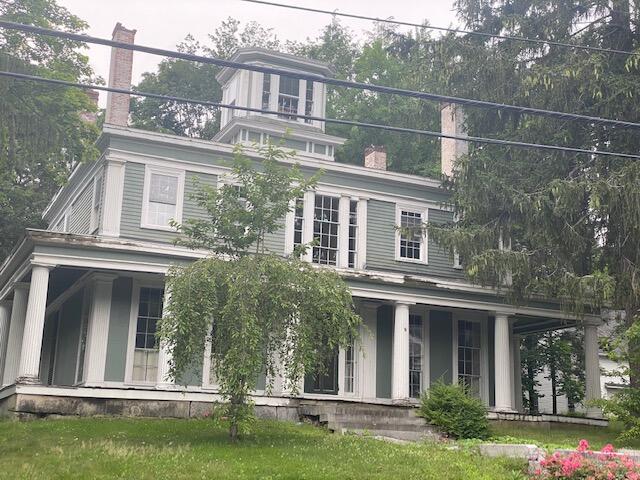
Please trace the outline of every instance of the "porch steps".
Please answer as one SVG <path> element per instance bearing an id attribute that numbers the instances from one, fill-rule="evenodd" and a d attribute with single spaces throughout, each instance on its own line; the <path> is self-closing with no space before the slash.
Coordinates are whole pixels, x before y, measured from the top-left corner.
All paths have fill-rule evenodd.
<path id="1" fill-rule="evenodd" d="M 415 407 L 397 406 L 330 401 L 301 401 L 299 409 L 300 415 L 324 426 L 331 431 L 342 434 L 346 433 L 363 434 L 406 441 L 439 440 L 440 436 L 434 428 L 426 424 L 425 420 L 417 416 Z"/>

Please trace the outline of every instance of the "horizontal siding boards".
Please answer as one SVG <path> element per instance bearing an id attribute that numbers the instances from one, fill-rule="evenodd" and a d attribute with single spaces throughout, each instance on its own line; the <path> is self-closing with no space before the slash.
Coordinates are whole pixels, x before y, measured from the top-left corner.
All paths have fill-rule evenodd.
<path id="1" fill-rule="evenodd" d="M 84 293 L 84 289 L 81 289 L 64 303 L 60 312 L 58 338 L 58 342 L 53 383 L 56 385 L 69 386 L 73 385 L 75 381 L 79 340 Z"/>
<path id="2" fill-rule="evenodd" d="M 133 282 L 131 278 L 123 277 L 119 277 L 113 282 L 108 336 L 107 341 L 107 356 L 105 368 L 105 381 L 123 382 L 125 378 L 125 367 L 128 345 L 129 326 L 131 314 L 131 307 Z"/>
<path id="3" fill-rule="evenodd" d="M 89 182 L 73 204 L 69 218 L 68 228 L 68 232 L 79 234 L 86 234 L 90 233 L 91 214 L 93 195 L 93 182 Z"/>
<path id="4" fill-rule="evenodd" d="M 433 275 L 453 277 L 459 277 L 462 273 L 453 268 L 453 263 L 446 252 L 430 239 L 428 245 L 428 265 L 395 260 L 396 227 L 396 207 L 394 203 L 375 200 L 370 200 L 368 206 L 367 233 L 367 268 L 375 270 L 396 271 L 401 273 Z M 451 213 L 430 208 L 429 213 L 430 219 L 435 222 L 446 221 Z"/>
<path id="5" fill-rule="evenodd" d="M 131 162 L 125 166 L 124 192 L 120 233 L 121 237 L 138 239 L 166 243 L 172 243 L 177 236 L 177 233 L 168 231 L 140 228 L 142 211 L 145 170 L 145 165 Z M 217 176 L 191 172 L 187 171 L 185 177 L 183 211 L 183 221 L 190 219 L 205 219 L 207 215 L 205 211 L 198 206 L 190 196 L 197 191 L 193 180 L 197 179 L 200 183 L 215 186 L 217 182 Z"/>

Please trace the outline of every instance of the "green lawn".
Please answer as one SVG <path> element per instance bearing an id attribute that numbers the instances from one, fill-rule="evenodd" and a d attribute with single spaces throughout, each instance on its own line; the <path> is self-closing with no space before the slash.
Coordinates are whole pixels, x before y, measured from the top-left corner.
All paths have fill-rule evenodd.
<path id="1" fill-rule="evenodd" d="M 367 438 L 333 435 L 316 427 L 264 421 L 258 422 L 252 435 L 246 437 L 237 445 L 230 444 L 223 429 L 214 426 L 210 420 L 158 420 L 104 419 L 77 419 L 43 420 L 28 422 L 0 421 L 0 478 L 48 479 L 53 478 L 121 478 L 178 479 L 182 478 L 237 479 L 255 478 L 268 479 L 364 478 L 371 479 L 520 479 L 525 465 L 519 462 L 481 458 L 467 448 L 455 450 L 442 445 L 424 444 L 398 445 Z"/>
<path id="2" fill-rule="evenodd" d="M 496 442 L 504 441 L 508 443 L 533 443 L 541 446 L 552 447 L 575 448 L 581 439 L 586 439 L 592 448 L 601 449 L 606 443 L 612 443 L 617 449 L 622 447 L 640 449 L 640 440 L 624 444 L 616 440 L 622 430 L 621 425 L 613 423 L 607 428 L 562 424 L 550 427 L 537 425 L 533 423 L 526 425 L 519 423 L 503 422 L 499 424 L 492 424 L 491 428 Z"/>

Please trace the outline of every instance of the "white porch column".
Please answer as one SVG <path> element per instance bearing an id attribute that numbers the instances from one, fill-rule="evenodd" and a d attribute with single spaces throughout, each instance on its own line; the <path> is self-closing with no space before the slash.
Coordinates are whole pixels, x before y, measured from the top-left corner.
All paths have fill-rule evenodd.
<path id="1" fill-rule="evenodd" d="M 6 360 L 7 344 L 9 333 L 11 310 L 11 301 L 0 301 L 0 386 L 2 386 L 2 376 Z"/>
<path id="2" fill-rule="evenodd" d="M 172 358 L 171 352 L 169 351 L 165 342 L 160 342 L 158 360 L 158 376 L 156 386 L 159 388 L 172 388 L 175 384 L 175 379 L 169 377 Z M 167 310 L 171 297 L 169 290 L 165 287 L 165 294 L 163 304 L 163 315 Z"/>
<path id="3" fill-rule="evenodd" d="M 10 318 L 8 338 L 3 375 L 2 380 L 3 385 L 10 385 L 16 382 L 24 329 L 28 295 L 29 289 L 29 285 L 25 283 L 19 283 L 14 286 L 14 294 Z"/>
<path id="4" fill-rule="evenodd" d="M 395 308 L 394 323 L 392 373 L 392 401 L 397 403 L 408 402 L 409 398 L 409 309 L 410 305 L 406 303 L 396 303 Z"/>
<path id="5" fill-rule="evenodd" d="M 514 400 L 513 404 L 514 408 L 517 412 L 523 412 L 522 395 L 522 377 L 521 356 L 520 352 L 521 336 L 516 334 L 512 336 L 512 351 L 513 363 L 514 381 L 513 385 L 514 389 Z"/>
<path id="6" fill-rule="evenodd" d="M 501 412 L 513 412 L 512 395 L 513 388 L 512 387 L 511 368 L 512 370 L 510 339 L 509 316 L 504 313 L 496 313 L 495 316 L 495 382 L 495 410 Z"/>
<path id="7" fill-rule="evenodd" d="M 31 279 L 26 314 L 18 372 L 17 383 L 28 383 L 35 384 L 40 383 L 39 372 L 45 319 L 45 315 L 50 268 L 49 266 L 35 264 L 32 266 Z"/>
<path id="8" fill-rule="evenodd" d="M 585 372 L 585 385 L 586 383 L 585 402 L 587 405 L 587 416 L 589 417 L 598 418 L 602 416 L 601 410 L 597 407 L 588 405 L 590 401 L 601 399 L 600 367 L 599 362 L 599 347 L 598 340 L 597 325 L 591 324 L 584 324 L 584 331 Z"/>
<path id="9" fill-rule="evenodd" d="M 85 384 L 90 385 L 102 384 L 104 379 L 107 351 L 107 343 L 109 327 L 111 306 L 113 282 L 117 276 L 106 274 L 99 274 L 93 277 L 93 300 L 90 309 L 87 336 L 85 368 L 86 375 Z"/>
<path id="10" fill-rule="evenodd" d="M 376 340 L 377 322 L 377 311 L 378 305 L 374 303 L 365 301 L 360 303 L 358 307 L 359 312 L 363 320 L 363 324 L 361 328 L 361 348 L 359 366 L 358 370 L 360 379 L 359 384 L 360 389 L 359 392 L 362 399 L 367 399 L 372 400 L 376 398 L 376 356 L 377 344 Z"/>

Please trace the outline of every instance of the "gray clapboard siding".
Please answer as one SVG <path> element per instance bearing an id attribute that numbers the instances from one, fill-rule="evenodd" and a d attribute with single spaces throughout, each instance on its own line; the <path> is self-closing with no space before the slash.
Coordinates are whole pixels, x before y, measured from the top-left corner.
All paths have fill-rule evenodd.
<path id="1" fill-rule="evenodd" d="M 56 361 L 53 384 L 58 385 L 70 386 L 74 384 L 75 380 L 78 349 L 84 294 L 84 289 L 81 289 L 64 303 L 60 312 L 58 338 L 58 344 L 56 354 Z"/>
<path id="2" fill-rule="evenodd" d="M 429 238 L 428 245 L 428 264 L 423 264 L 399 261 L 395 260 L 396 235 L 396 207 L 395 203 L 376 200 L 370 200 L 368 205 L 367 232 L 367 269 L 395 271 L 406 273 L 459 277 L 462 273 L 453 268 L 453 262 L 445 251 Z M 433 222 L 449 222 L 453 215 L 449 212 L 435 209 L 429 209 L 429 220 Z"/>
<path id="3" fill-rule="evenodd" d="M 430 331 L 429 335 L 430 341 L 429 349 L 430 367 L 430 380 L 431 384 L 440 381 L 451 384 L 452 380 L 453 342 L 453 326 L 451 313 L 446 311 L 430 310 Z"/>
<path id="4" fill-rule="evenodd" d="M 125 367 L 128 345 L 128 336 L 130 320 L 133 282 L 131 278 L 121 277 L 115 280 L 113 284 L 108 336 L 107 341 L 107 356 L 105 368 L 105 381 L 113 381 L 120 382 L 124 381 L 125 373 Z"/>
<path id="5" fill-rule="evenodd" d="M 141 228 L 141 221 L 145 171 L 145 165 L 137 163 L 127 163 L 125 168 L 124 191 L 120 233 L 121 237 L 167 243 L 171 243 L 179 234 L 169 231 Z M 192 200 L 191 195 L 197 191 L 193 180 L 197 178 L 200 183 L 215 186 L 217 182 L 217 176 L 186 171 L 185 177 L 183 211 L 183 221 L 190 219 L 206 219 L 206 212 L 202 209 Z"/>
<path id="6" fill-rule="evenodd" d="M 86 234 L 90 233 L 91 214 L 93 195 L 93 181 L 90 181 L 75 201 L 72 206 L 68 224 L 68 232 L 79 234 Z"/>

